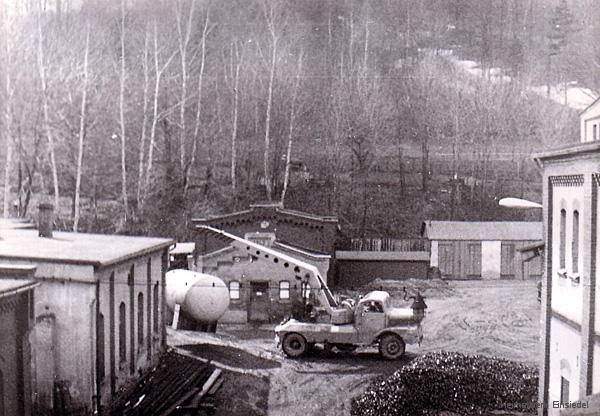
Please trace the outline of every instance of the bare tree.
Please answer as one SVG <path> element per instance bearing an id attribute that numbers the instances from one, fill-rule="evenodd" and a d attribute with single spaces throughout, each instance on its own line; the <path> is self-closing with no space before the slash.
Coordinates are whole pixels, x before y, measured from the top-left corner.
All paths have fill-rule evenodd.
<path id="1" fill-rule="evenodd" d="M 284 204 L 285 198 L 289 183 L 290 170 L 292 150 L 294 134 L 295 121 L 297 109 L 296 108 L 296 103 L 301 80 L 302 69 L 303 51 L 301 50 L 299 54 L 296 75 L 292 95 L 292 99 L 290 109 L 290 117 L 288 133 L 288 139 L 286 155 L 285 171 L 282 191 L 281 194 L 281 203 Z"/>
<path id="2" fill-rule="evenodd" d="M 13 165 L 13 156 L 14 142 L 12 136 L 12 100 L 14 91 L 12 83 L 12 77 L 11 73 L 12 67 L 11 59 L 12 51 L 10 36 L 11 30 L 9 16 L 4 13 L 0 16 L 3 23 L 1 32 L 4 39 L 5 68 L 4 91 L 4 117 L 5 123 L 4 127 L 6 146 L 6 151 L 4 185 L 3 214 L 4 219 L 10 217 L 10 198 L 11 176 Z"/>
<path id="3" fill-rule="evenodd" d="M 121 153 L 121 194 L 123 205 L 123 219 L 126 224 L 128 217 L 128 201 L 127 178 L 126 155 L 126 147 L 127 143 L 126 136 L 125 111 L 125 93 L 126 73 L 125 50 L 125 23 L 126 19 L 125 0 L 121 0 L 120 31 L 120 74 L 119 79 L 120 83 L 119 96 L 119 121 L 120 131 Z"/>
<path id="4" fill-rule="evenodd" d="M 48 143 L 53 182 L 54 194 L 54 203 L 56 212 L 60 212 L 60 198 L 58 174 L 58 169 L 56 159 L 54 138 L 51 126 L 49 104 L 48 86 L 46 72 L 46 66 L 44 52 L 44 39 L 42 27 L 42 14 L 40 6 L 37 11 L 37 32 L 38 44 L 37 52 L 38 68 L 40 80 L 40 86 L 42 98 L 43 120 L 43 124 L 45 133 Z"/>
<path id="5" fill-rule="evenodd" d="M 147 133 L 146 128 L 148 116 L 149 92 L 149 74 L 150 70 L 149 65 L 149 31 L 148 24 L 146 24 L 144 39 L 144 43 L 143 60 L 142 64 L 143 68 L 143 97 L 142 122 L 140 140 L 138 162 L 138 178 L 136 200 L 137 209 L 140 211 L 142 204 L 143 180 L 144 176 L 146 135 Z"/>
<path id="6" fill-rule="evenodd" d="M 265 136 L 264 140 L 265 144 L 263 162 L 263 170 L 266 194 L 268 200 L 272 201 L 272 185 L 270 161 L 271 131 L 271 124 L 273 100 L 273 93 L 278 56 L 278 44 L 281 38 L 283 30 L 287 24 L 288 15 L 283 8 L 285 5 L 268 0 L 263 0 L 262 4 L 264 17 L 267 24 L 267 28 L 270 35 L 270 45 L 271 43 L 269 70 L 269 78 L 267 98 L 267 105 L 265 119 Z"/>
<path id="7" fill-rule="evenodd" d="M 76 178 L 73 225 L 73 231 L 77 233 L 80 219 L 80 194 L 82 170 L 84 151 L 84 142 L 86 134 L 86 124 L 88 99 L 87 101 L 88 91 L 89 69 L 88 65 L 89 61 L 90 37 L 90 25 L 88 21 L 86 29 L 86 35 L 84 56 L 83 71 L 82 94 L 80 110 L 80 119 L 78 139 L 77 167 L 76 172 Z"/>
<path id="8" fill-rule="evenodd" d="M 237 185 L 236 169 L 237 153 L 237 145 L 239 102 L 239 95 L 240 97 L 239 89 L 240 71 L 242 64 L 242 59 L 237 40 L 231 43 L 230 57 L 231 61 L 231 69 L 233 80 L 233 87 L 232 91 L 233 95 L 232 123 L 231 142 L 231 164 L 230 171 L 232 192 L 235 192 Z"/>

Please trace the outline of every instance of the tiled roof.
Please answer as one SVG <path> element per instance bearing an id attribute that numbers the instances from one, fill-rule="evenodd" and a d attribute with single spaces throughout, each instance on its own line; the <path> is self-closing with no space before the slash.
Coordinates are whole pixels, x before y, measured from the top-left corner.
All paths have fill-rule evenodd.
<path id="1" fill-rule="evenodd" d="M 53 238 L 39 238 L 37 230 L 19 229 L 5 229 L 0 231 L 0 259 L 21 259 L 54 262 L 92 265 L 98 267 L 110 265 L 165 248 L 174 243 L 172 239 L 113 235 L 93 234 L 66 232 L 53 232 Z"/>
<path id="2" fill-rule="evenodd" d="M 425 221 L 423 225 L 422 234 L 430 240 L 476 240 L 485 241 L 508 240 L 516 241 L 541 240 L 543 237 L 543 226 L 542 222 L 520 222 L 498 221 L 475 222 L 465 221 Z"/>

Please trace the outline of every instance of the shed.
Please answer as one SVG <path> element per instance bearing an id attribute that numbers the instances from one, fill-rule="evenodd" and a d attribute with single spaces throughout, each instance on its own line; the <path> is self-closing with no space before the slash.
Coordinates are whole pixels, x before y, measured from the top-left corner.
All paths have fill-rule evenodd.
<path id="1" fill-rule="evenodd" d="M 348 288 L 359 287 L 376 279 L 401 280 L 412 278 L 428 278 L 430 255 L 425 251 L 336 251 L 336 286 Z"/>
<path id="2" fill-rule="evenodd" d="M 473 222 L 469 221 L 425 221 L 422 226 L 421 234 L 430 240 L 431 247 L 430 258 L 430 267 L 438 267 L 443 277 L 458 279 L 514 279 L 537 278 L 541 277 L 542 271 L 542 263 L 539 257 L 532 259 L 528 262 L 524 262 L 519 251 L 523 247 L 539 242 L 543 236 L 542 222 L 520 222 L 498 221 Z"/>

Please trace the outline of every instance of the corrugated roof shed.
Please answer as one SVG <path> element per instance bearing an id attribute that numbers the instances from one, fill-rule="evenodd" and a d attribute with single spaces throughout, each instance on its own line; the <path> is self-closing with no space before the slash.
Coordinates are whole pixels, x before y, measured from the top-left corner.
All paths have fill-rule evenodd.
<path id="1" fill-rule="evenodd" d="M 139 256 L 167 247 L 174 243 L 172 239 L 113 235 L 93 234 L 66 232 L 54 232 L 53 238 L 43 238 L 38 236 L 38 230 L 18 229 L 5 229 L 0 232 L 0 259 L 19 259 L 78 264 L 86 264 L 101 267 L 127 260 Z"/>
<path id="2" fill-rule="evenodd" d="M 520 222 L 498 221 L 475 222 L 465 221 L 424 221 L 422 229 L 422 235 L 430 240 L 474 240 L 487 241 L 510 240 L 514 241 L 525 240 L 541 240 L 543 237 L 543 222 Z"/>

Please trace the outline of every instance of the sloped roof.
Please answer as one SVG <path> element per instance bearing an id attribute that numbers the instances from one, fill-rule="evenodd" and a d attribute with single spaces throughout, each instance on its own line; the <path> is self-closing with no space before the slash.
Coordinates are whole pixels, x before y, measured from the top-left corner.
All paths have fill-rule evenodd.
<path id="1" fill-rule="evenodd" d="M 0 259 L 22 259 L 75 264 L 83 264 L 101 267 L 113 264 L 156 251 L 169 246 L 175 242 L 171 239 L 114 235 L 93 234 L 66 232 L 53 232 L 53 238 L 43 238 L 38 236 L 38 230 L 20 229 L 5 229 L 0 232 Z"/>
<path id="2" fill-rule="evenodd" d="M 29 279 L 10 279 L 0 278 L 0 299 L 6 297 L 19 293 L 23 291 L 30 290 L 39 285 L 35 280 Z"/>
<path id="3" fill-rule="evenodd" d="M 174 247 L 172 247 L 169 251 L 169 253 L 173 255 L 186 254 L 192 254 L 195 250 L 195 242 L 177 242 Z"/>
<path id="4" fill-rule="evenodd" d="M 206 218 L 193 218 L 192 223 L 209 223 L 221 220 L 230 220 L 236 218 L 247 216 L 254 213 L 264 213 L 264 211 L 269 210 L 274 214 L 276 213 L 302 219 L 325 222 L 338 222 L 338 218 L 334 216 L 322 216 L 305 212 L 287 209 L 285 209 L 279 204 L 252 204 L 249 209 L 221 215 L 212 215 Z"/>
<path id="5" fill-rule="evenodd" d="M 518 241 L 521 240 L 541 240 L 543 237 L 543 226 L 542 222 L 520 222 L 498 221 L 470 222 L 471 221 L 424 221 L 421 234 L 431 240 L 476 240 L 485 241 L 508 240 Z"/>

